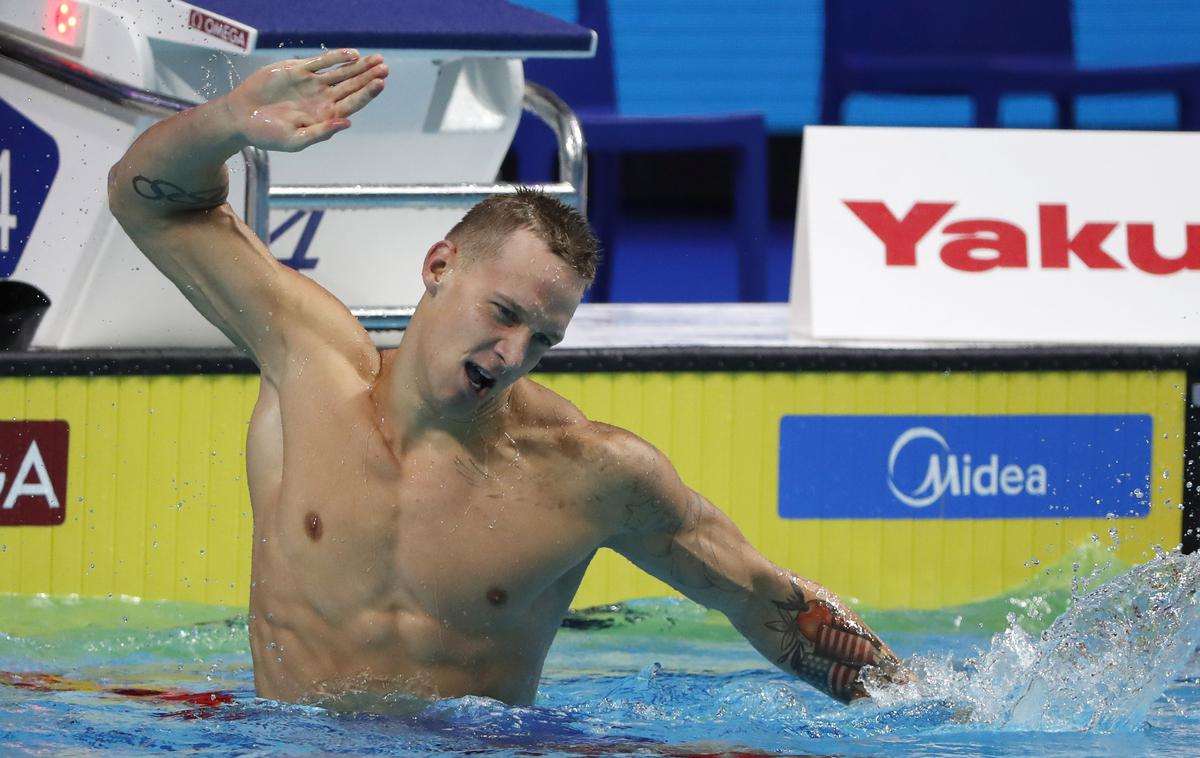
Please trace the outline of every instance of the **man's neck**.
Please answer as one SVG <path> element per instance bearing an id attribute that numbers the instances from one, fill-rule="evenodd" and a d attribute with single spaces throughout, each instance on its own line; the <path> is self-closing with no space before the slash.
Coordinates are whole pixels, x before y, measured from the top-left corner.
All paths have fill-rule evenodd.
<path id="1" fill-rule="evenodd" d="M 514 386 L 482 404 L 470 417 L 455 418 L 431 402 L 422 390 L 425 377 L 419 366 L 422 353 L 420 331 L 409 328 L 397 349 L 382 355 L 380 372 L 373 395 L 379 415 L 379 424 L 390 447 L 398 454 L 412 442 L 432 434 L 441 434 L 457 439 L 468 447 L 501 434 L 509 414 Z"/>

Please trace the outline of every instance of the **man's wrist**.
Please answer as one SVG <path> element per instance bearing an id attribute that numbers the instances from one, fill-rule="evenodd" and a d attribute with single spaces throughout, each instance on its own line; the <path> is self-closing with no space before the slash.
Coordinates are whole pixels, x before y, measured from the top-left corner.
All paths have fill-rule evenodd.
<path id="1" fill-rule="evenodd" d="M 203 115 L 207 124 L 213 131 L 214 144 L 218 145 L 231 157 L 250 145 L 243 127 L 243 120 L 239 117 L 237 109 L 230 99 L 230 95 L 225 95 L 202 105 L 198 107 L 209 111 Z"/>

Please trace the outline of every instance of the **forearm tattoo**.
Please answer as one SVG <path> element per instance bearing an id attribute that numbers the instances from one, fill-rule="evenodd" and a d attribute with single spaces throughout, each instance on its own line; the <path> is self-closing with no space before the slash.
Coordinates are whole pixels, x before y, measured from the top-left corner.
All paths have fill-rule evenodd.
<path id="1" fill-rule="evenodd" d="M 895 664 L 893 657 L 884 653 L 880 641 L 846 616 L 844 612 L 831 603 L 818 598 L 807 598 L 801 588 L 793 580 L 791 597 L 785 601 L 772 600 L 780 617 L 765 624 L 768 628 L 780 634 L 782 654 L 776 661 L 788 666 L 798 677 L 844 703 L 867 695 L 861 676 L 862 667 Z"/>
<path id="2" fill-rule="evenodd" d="M 203 208 L 212 207 L 223 202 L 229 189 L 225 186 L 195 191 L 186 190 L 173 183 L 163 179 L 154 179 L 139 175 L 133 178 L 132 187 L 136 194 L 148 200 L 159 201 L 190 208 Z"/>

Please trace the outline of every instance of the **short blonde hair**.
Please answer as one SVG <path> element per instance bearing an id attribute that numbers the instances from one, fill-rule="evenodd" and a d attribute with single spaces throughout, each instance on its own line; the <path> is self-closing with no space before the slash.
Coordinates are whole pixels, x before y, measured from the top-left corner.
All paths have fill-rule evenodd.
<path id="1" fill-rule="evenodd" d="M 590 285 L 595 278 L 599 259 L 599 245 L 586 219 L 575 209 L 537 189 L 521 187 L 513 195 L 494 195 L 477 204 L 447 233 L 447 239 L 455 243 L 468 257 L 495 254 L 511 234 L 521 229 L 528 230 L 545 243 L 551 252 L 561 258 Z"/>

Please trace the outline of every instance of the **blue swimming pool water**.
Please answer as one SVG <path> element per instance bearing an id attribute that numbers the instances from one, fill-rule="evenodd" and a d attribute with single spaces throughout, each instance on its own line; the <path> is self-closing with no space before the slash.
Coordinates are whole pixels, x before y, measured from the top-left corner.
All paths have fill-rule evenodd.
<path id="1" fill-rule="evenodd" d="M 585 629 L 564 629 L 553 647 L 535 707 L 512 707 L 478 697 L 425 704 L 402 715 L 338 714 L 315 707 L 279 704 L 254 698 L 245 616 L 228 609 L 122 600 L 58 600 L 16 597 L 0 598 L 0 671 L 48 672 L 68 679 L 47 689 L 0 685 L 0 754 L 57 755 L 179 753 L 214 755 L 692 755 L 738 751 L 796 755 L 1194 755 L 1200 732 L 1200 663 L 1194 651 L 1200 624 L 1195 591 L 1200 582 L 1200 564 L 1195 557 L 1167 556 L 1106 582 L 1076 580 L 1074 597 L 1063 579 L 1017 596 L 945 611 L 868 613 L 868 618 L 924 678 L 917 684 L 877 692 L 874 700 L 841 707 L 769 667 L 721 618 L 682 600 L 641 601 L 576 617 Z M 229 691 L 236 702 L 213 707 L 112 693 L 126 687 Z"/>

